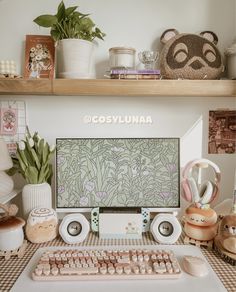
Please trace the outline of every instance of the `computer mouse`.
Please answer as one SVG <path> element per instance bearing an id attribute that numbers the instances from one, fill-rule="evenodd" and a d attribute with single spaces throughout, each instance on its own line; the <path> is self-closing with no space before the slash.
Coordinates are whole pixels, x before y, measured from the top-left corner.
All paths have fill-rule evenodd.
<path id="1" fill-rule="evenodd" d="M 183 266 L 185 271 L 190 274 L 197 277 L 202 277 L 207 275 L 208 273 L 208 268 L 206 263 L 202 258 L 195 256 L 186 255 L 183 259 Z"/>

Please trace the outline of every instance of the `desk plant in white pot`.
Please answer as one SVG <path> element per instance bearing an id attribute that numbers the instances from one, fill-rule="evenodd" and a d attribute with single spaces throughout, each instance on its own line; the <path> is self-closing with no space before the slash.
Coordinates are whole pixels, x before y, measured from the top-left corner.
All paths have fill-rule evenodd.
<path id="1" fill-rule="evenodd" d="M 34 22 L 40 26 L 44 27 L 51 28 L 50 32 L 53 39 L 58 43 L 57 52 L 57 70 L 59 78 L 90 78 L 91 76 L 90 71 L 92 54 L 94 45 L 93 40 L 97 38 L 102 39 L 106 35 L 97 27 L 96 27 L 92 20 L 88 17 L 90 15 L 76 11 L 79 6 L 75 6 L 66 8 L 63 1 L 59 4 L 56 15 L 42 15 L 33 20 Z"/>
<path id="2" fill-rule="evenodd" d="M 45 140 L 40 138 L 36 131 L 32 137 L 27 127 L 27 133 L 25 139 L 19 142 L 17 146 L 16 158 L 13 158 L 14 167 L 10 173 L 18 172 L 24 177 L 27 183 L 23 188 L 22 193 L 22 198 L 23 210 L 24 216 L 28 216 L 29 212 L 33 209 L 37 207 L 43 207 L 52 208 L 52 203 L 51 180 L 53 173 L 52 166 L 50 162 L 51 157 L 55 150 L 55 146 L 50 146 Z"/>

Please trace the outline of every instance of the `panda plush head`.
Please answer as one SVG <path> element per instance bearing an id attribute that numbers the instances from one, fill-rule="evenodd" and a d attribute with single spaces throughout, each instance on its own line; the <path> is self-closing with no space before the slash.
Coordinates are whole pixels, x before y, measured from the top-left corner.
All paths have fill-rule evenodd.
<path id="1" fill-rule="evenodd" d="M 218 79 L 223 70 L 223 65 L 221 55 L 216 46 L 218 39 L 214 33 L 210 31 L 203 31 L 200 35 L 192 34 L 179 34 L 177 30 L 173 29 L 167 29 L 162 35 L 160 39 L 164 45 L 160 57 L 160 67 L 162 78 L 171 79 Z"/>

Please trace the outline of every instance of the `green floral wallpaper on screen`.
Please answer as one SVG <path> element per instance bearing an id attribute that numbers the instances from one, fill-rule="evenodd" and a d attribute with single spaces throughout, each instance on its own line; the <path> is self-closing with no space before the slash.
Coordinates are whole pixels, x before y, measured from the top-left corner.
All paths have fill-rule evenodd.
<path id="1" fill-rule="evenodd" d="M 145 207 L 179 207 L 179 140 L 175 138 L 148 139 L 144 138 L 136 139 L 115 139 L 111 138 L 103 139 L 93 139 L 57 139 L 57 208 L 90 207 L 96 207 L 109 206 L 118 207 L 123 206 L 132 207 L 136 206 Z"/>

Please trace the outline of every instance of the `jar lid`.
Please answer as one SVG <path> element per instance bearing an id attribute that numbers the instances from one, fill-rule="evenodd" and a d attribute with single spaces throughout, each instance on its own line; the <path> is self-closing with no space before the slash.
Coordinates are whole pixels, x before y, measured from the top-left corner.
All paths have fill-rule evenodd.
<path id="1" fill-rule="evenodd" d="M 5 216 L 1 218 L 0 219 L 0 233 L 3 232 L 10 231 L 20 228 L 18 227 L 23 227 L 25 225 L 25 221 L 22 219 L 18 217 L 12 216 Z"/>
<path id="2" fill-rule="evenodd" d="M 136 50 L 134 48 L 130 47 L 113 47 L 109 49 L 109 52 L 112 52 L 120 54 L 135 54 Z"/>
<path id="3" fill-rule="evenodd" d="M 227 56 L 231 55 L 236 54 L 236 43 L 233 43 L 235 44 L 231 44 L 233 45 L 231 46 L 227 49 L 225 51 L 225 55 Z"/>

